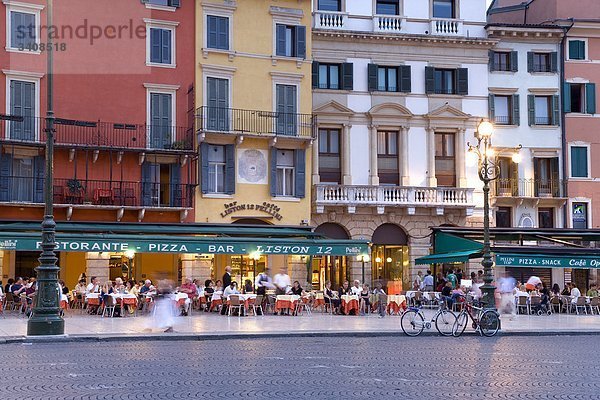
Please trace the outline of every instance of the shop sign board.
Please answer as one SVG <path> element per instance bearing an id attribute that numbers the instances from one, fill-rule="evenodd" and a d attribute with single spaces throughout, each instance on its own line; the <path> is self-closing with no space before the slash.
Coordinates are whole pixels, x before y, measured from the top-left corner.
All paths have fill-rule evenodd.
<path id="1" fill-rule="evenodd" d="M 519 254 L 496 254 L 496 265 L 501 266 L 527 267 L 548 268 L 582 268 L 580 269 L 600 268 L 600 255 L 596 256 L 554 256 Z"/>

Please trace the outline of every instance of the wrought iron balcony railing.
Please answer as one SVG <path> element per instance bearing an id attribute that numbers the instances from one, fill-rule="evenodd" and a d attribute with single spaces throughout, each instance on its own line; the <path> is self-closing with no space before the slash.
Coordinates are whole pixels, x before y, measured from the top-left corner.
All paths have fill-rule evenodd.
<path id="1" fill-rule="evenodd" d="M 494 188 L 493 194 L 494 192 L 497 197 L 518 197 L 541 198 L 556 198 L 565 197 L 566 190 L 565 185 L 565 181 L 558 179 L 523 179 L 501 178 L 493 182 Z"/>

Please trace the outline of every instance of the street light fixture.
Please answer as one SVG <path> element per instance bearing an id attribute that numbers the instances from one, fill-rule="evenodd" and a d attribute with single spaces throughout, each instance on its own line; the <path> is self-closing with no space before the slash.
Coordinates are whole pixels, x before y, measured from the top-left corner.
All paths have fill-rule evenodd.
<path id="1" fill-rule="evenodd" d="M 42 224 L 42 252 L 39 260 L 40 266 L 35 269 L 37 274 L 37 293 L 34 299 L 32 310 L 32 315 L 27 324 L 27 335 L 31 336 L 50 335 L 64 335 L 64 321 L 60 314 L 60 290 L 58 284 L 58 274 L 60 270 L 56 265 L 57 259 L 55 251 L 56 245 L 55 239 L 56 227 L 53 212 L 53 188 L 54 128 L 55 118 L 53 108 L 53 71 L 54 51 L 52 29 L 47 29 L 47 94 L 46 131 L 46 163 L 44 192 L 45 196 L 45 206 Z M 47 27 L 53 26 L 52 20 L 53 14 L 53 0 L 47 0 Z"/>
<path id="2" fill-rule="evenodd" d="M 370 260 L 370 256 L 367 254 L 362 254 L 357 256 L 357 259 L 362 262 L 362 281 L 364 284 L 365 280 L 365 262 L 369 262 Z"/>
<path id="3" fill-rule="evenodd" d="M 482 300 L 485 308 L 495 309 L 495 287 L 492 283 L 494 279 L 490 240 L 489 200 L 490 182 L 496 179 L 500 176 L 500 169 L 498 164 L 495 159 L 496 152 L 492 147 L 492 143 L 491 138 L 493 134 L 494 127 L 492 123 L 486 120 L 482 120 L 479 124 L 475 133 L 477 144 L 473 145 L 467 143 L 469 154 L 476 156 L 478 163 L 478 173 L 479 179 L 483 182 L 484 206 L 484 232 L 483 255 L 482 265 L 484 270 L 484 285 L 481 286 L 482 296 Z M 519 145 L 513 149 L 514 153 L 512 159 L 516 164 L 520 161 L 519 149 L 523 146 Z"/>

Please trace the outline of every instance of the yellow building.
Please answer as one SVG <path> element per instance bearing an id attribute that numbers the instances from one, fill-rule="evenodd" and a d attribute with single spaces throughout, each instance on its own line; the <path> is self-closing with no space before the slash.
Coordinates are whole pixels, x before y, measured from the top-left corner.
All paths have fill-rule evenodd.
<path id="1" fill-rule="evenodd" d="M 311 0 L 251 1 L 205 0 L 196 4 L 196 71 L 195 94 L 199 156 L 199 186 L 196 195 L 196 222 L 299 226 L 308 224 L 311 213 L 311 145 L 315 134 L 312 114 L 310 34 L 311 18 Z M 266 264 L 275 269 L 287 265 L 289 275 L 305 284 L 307 279 L 306 256 L 256 254 L 254 261 L 247 255 L 205 256 L 194 273 L 197 277 L 206 275 L 207 262 L 212 265 L 212 278 L 221 278 L 225 265 L 232 265 L 235 276 L 242 280 L 249 279 Z"/>

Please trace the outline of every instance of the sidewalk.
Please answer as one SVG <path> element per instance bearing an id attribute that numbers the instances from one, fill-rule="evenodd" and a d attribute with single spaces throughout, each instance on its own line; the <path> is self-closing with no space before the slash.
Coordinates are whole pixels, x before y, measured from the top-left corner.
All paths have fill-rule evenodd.
<path id="1" fill-rule="evenodd" d="M 190 317 L 177 317 L 173 333 L 165 333 L 157 329 L 150 330 L 152 319 L 146 316 L 116 318 L 82 315 L 75 311 L 68 313 L 65 319 L 65 333 L 68 340 L 127 340 L 160 339 L 219 339 L 237 337 L 289 336 L 305 336 L 335 335 L 346 336 L 403 336 L 400 325 L 400 316 L 388 316 L 379 319 L 375 314 L 368 316 L 332 316 L 318 312 L 296 317 L 267 315 L 263 316 L 233 317 L 222 316 L 215 313 L 196 312 Z M 512 320 L 507 316 L 502 316 L 502 335 L 600 334 L 600 315 L 555 315 L 549 316 L 516 316 Z M 4 318 L 0 317 L 0 342 L 26 341 L 27 318 L 9 314 Z M 432 317 L 433 311 L 425 310 L 426 317 Z M 432 330 L 423 332 L 438 335 L 433 326 Z"/>

